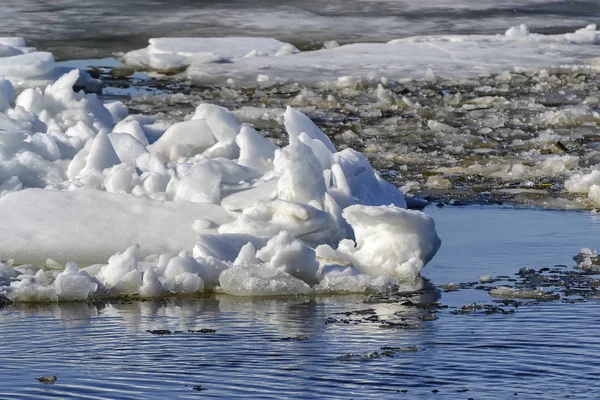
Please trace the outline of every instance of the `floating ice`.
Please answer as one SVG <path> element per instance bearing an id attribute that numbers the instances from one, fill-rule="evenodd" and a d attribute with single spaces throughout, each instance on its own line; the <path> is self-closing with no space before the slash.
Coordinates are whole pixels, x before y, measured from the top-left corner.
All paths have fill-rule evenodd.
<path id="1" fill-rule="evenodd" d="M 0 77 L 10 80 L 15 87 L 22 88 L 42 86 L 52 82 L 71 69 L 56 64 L 54 57 L 51 53 L 39 51 L 31 47 L 26 47 L 24 39 L 19 37 L 0 37 Z M 76 83 L 90 91 L 98 91 L 101 87 L 101 82 L 92 78 L 87 72 L 82 72 Z M 2 109 L 1 100 L 0 101 L 0 110 Z"/>
<path id="2" fill-rule="evenodd" d="M 555 300 L 559 298 L 559 294 L 554 293 L 545 291 L 541 289 L 522 289 L 514 288 L 506 286 L 498 286 L 498 287 L 491 289 L 489 293 L 492 297 L 507 299 L 528 299 L 551 300 Z"/>
<path id="3" fill-rule="evenodd" d="M 335 82 L 339 87 L 365 79 L 375 81 L 383 77 L 396 80 L 417 79 L 435 80 L 435 76 L 456 77 L 491 74 L 519 67 L 582 66 L 596 67 L 598 54 L 596 46 L 599 42 L 600 35 L 594 24 L 572 33 L 557 35 L 546 35 L 531 33 L 525 24 L 507 30 L 505 35 L 464 35 L 418 36 L 394 40 L 387 43 L 356 43 L 339 46 L 327 45 L 324 49 L 299 52 L 294 49 L 278 50 L 282 43 L 269 39 L 243 38 L 206 39 L 172 38 L 150 39 L 150 45 L 145 49 L 129 52 L 123 57 L 124 62 L 136 68 L 164 70 L 182 70 L 187 67 L 186 76 L 197 83 L 216 84 L 268 85 L 273 83 L 294 82 L 305 84 L 316 84 L 324 81 Z M 244 57 L 244 51 L 253 47 L 258 49 Z"/>
<path id="4" fill-rule="evenodd" d="M 230 37 L 228 38 L 155 38 L 149 39 L 149 44 L 146 48 L 129 52 L 124 55 L 123 61 L 129 65 L 137 68 L 164 71 L 173 71 L 182 70 L 191 65 L 231 62 L 236 59 L 255 57 L 265 57 L 273 55 L 286 54 L 298 52 L 292 45 L 274 39 L 253 37 Z"/>
<path id="5" fill-rule="evenodd" d="M 208 104 L 199 105 L 189 120 L 168 126 L 147 116 L 128 116 L 123 104 L 103 105 L 96 96 L 72 92 L 79 73 L 73 70 L 44 89 L 27 89 L 15 99 L 10 83 L 1 83 L 0 182 L 0 260 L 14 260 L 0 264 L 0 295 L 15 301 L 81 300 L 96 297 L 189 295 L 204 291 L 217 291 L 235 295 L 273 295 L 375 290 L 405 282 L 415 283 L 422 267 L 432 258 L 440 244 L 432 219 L 420 212 L 406 210 L 406 201 L 398 189 L 381 178 L 362 154 L 349 149 L 337 152 L 331 141 L 308 117 L 289 107 L 283 118 L 290 137 L 289 145 L 280 149 L 248 125 L 242 125 L 228 109 Z"/>

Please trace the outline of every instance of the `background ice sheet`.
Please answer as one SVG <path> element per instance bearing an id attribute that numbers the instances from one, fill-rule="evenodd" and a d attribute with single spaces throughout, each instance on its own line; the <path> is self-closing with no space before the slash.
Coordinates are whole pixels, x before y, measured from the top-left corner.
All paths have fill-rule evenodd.
<path id="1" fill-rule="evenodd" d="M 594 0 L 526 0 L 431 0 L 425 1 L 403 0 L 334 0 L 326 2 L 319 1 L 263 0 L 252 2 L 237 0 L 214 1 L 208 0 L 158 0 L 150 2 L 143 0 L 122 1 L 118 0 L 60 0 L 49 2 L 24 0 L 17 2 L 3 2 L 0 12 L 0 36 L 22 34 L 35 46 L 52 51 L 59 59 L 74 58 L 99 58 L 118 50 L 124 51 L 144 47 L 149 37 L 172 36 L 266 36 L 302 45 L 319 44 L 325 40 L 337 40 L 343 42 L 370 41 L 384 41 L 396 38 L 427 34 L 489 34 L 502 33 L 508 27 L 525 22 L 533 31 L 545 33 L 563 33 L 596 21 L 600 15 L 600 3 Z"/>

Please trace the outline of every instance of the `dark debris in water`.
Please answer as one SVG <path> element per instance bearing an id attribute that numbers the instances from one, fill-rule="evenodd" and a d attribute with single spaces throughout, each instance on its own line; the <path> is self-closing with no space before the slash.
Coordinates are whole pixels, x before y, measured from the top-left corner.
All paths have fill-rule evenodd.
<path id="1" fill-rule="evenodd" d="M 376 314 L 375 310 L 373 308 L 369 308 L 367 309 L 359 310 L 349 311 L 338 313 L 346 316 L 357 315 L 371 315 Z"/>
<path id="2" fill-rule="evenodd" d="M 298 336 L 284 337 L 280 339 L 278 340 L 280 341 L 305 341 L 309 340 L 309 337 L 305 335 L 296 335 Z"/>
<path id="3" fill-rule="evenodd" d="M 173 331 L 165 329 L 158 329 L 154 330 L 146 330 L 146 333 L 147 332 L 154 335 L 161 335 L 182 334 L 186 333 L 187 332 L 181 331 Z M 202 329 L 194 330 L 191 329 L 186 331 L 188 332 L 187 333 L 196 334 L 212 334 L 216 333 L 216 329 L 203 328 Z"/>
<path id="4" fill-rule="evenodd" d="M 429 280 L 425 279 L 425 283 L 422 289 L 414 291 L 394 291 L 394 290 L 372 294 L 366 297 L 363 302 L 367 304 L 398 303 L 402 303 L 406 305 L 433 304 L 441 297 L 439 291 Z"/>
<path id="5" fill-rule="evenodd" d="M 6 297 L 1 295 L 0 296 L 0 309 L 9 305 L 12 304 L 12 301 Z"/>
<path id="6" fill-rule="evenodd" d="M 340 356 L 334 358 L 333 361 L 354 361 L 363 362 L 376 360 L 381 359 L 389 358 L 393 358 L 402 353 L 416 352 L 420 350 L 419 346 L 411 346 L 395 347 L 387 346 L 381 347 L 379 351 L 370 352 L 357 354 L 358 353 L 348 353 L 344 355 Z"/>
<path id="7" fill-rule="evenodd" d="M 174 332 L 170 330 L 159 329 L 155 330 L 147 330 L 145 331 L 154 335 L 169 335 L 174 333 Z"/>
<path id="8" fill-rule="evenodd" d="M 492 305 L 488 304 L 480 304 L 475 303 L 471 304 L 465 305 L 459 309 L 450 311 L 450 313 L 454 315 L 465 314 L 475 314 L 479 313 L 488 314 L 511 314 L 516 311 L 513 309 L 507 310 L 507 309 Z"/>
<path id="9" fill-rule="evenodd" d="M 526 267 L 519 269 L 514 278 L 506 276 L 498 276 L 489 282 L 505 281 L 505 285 L 495 286 L 491 285 L 451 284 L 453 290 L 470 289 L 487 291 L 495 299 L 488 303 L 474 303 L 465 305 L 449 312 L 453 315 L 501 314 L 514 314 L 520 306 L 542 302 L 548 302 L 559 301 L 563 303 L 573 303 L 594 300 L 600 300 L 600 268 L 596 268 L 597 253 L 585 248 L 583 252 L 574 257 L 578 265 L 571 269 L 564 265 L 558 265 L 536 269 Z"/>
<path id="10" fill-rule="evenodd" d="M 216 331 L 215 329 L 205 328 L 201 328 L 203 329 L 193 330 L 188 330 L 189 333 L 202 334 L 212 334 L 216 333 Z"/>
<path id="11" fill-rule="evenodd" d="M 186 385 L 188 384 L 184 385 L 187 387 L 191 387 L 194 390 L 198 392 L 204 391 L 208 390 L 200 385 L 194 384 L 196 385 Z"/>
<path id="12" fill-rule="evenodd" d="M 415 329 L 423 329 L 424 327 L 420 324 L 416 322 L 398 322 L 386 320 L 382 320 L 380 326 L 381 328 L 392 329 L 412 330 Z"/>
<path id="13" fill-rule="evenodd" d="M 44 384 L 50 384 L 50 385 L 54 384 L 57 380 L 58 379 L 57 376 L 51 375 L 53 376 L 49 375 L 47 376 L 43 376 L 35 378 L 40 382 Z"/>

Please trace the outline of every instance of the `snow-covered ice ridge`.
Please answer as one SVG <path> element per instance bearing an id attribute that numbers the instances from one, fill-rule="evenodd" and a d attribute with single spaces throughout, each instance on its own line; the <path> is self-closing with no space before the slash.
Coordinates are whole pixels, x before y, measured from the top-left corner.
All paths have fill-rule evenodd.
<path id="1" fill-rule="evenodd" d="M 300 51 L 293 46 L 273 39 L 240 37 L 224 38 L 151 38 L 148 47 L 126 53 L 122 58 L 125 63 L 135 68 L 162 71 L 186 71 L 180 75 L 200 84 L 256 85 L 287 83 L 292 82 L 309 85 L 330 81 L 338 81 L 343 85 L 350 79 L 382 80 L 428 79 L 434 76 L 455 77 L 492 74 L 521 67 L 584 66 L 595 68 L 600 66 L 596 44 L 600 44 L 600 32 L 593 24 L 572 33 L 557 35 L 546 35 L 531 33 L 525 24 L 510 28 L 502 35 L 461 35 L 419 36 L 393 40 L 387 43 L 357 43 L 340 46 L 335 42 L 326 42 L 324 49 L 313 51 Z"/>
<path id="2" fill-rule="evenodd" d="M 15 88 L 21 89 L 31 87 L 44 86 L 52 82 L 70 70 L 71 68 L 57 65 L 52 53 L 40 51 L 32 47 L 27 47 L 25 41 L 22 37 L 0 37 L 0 76 L 10 80 Z M 99 91 L 101 88 L 101 82 L 92 78 L 87 72 L 81 72 L 78 80 L 77 85 L 89 91 Z"/>
<path id="3" fill-rule="evenodd" d="M 28 88 L 16 96 L 10 80 L 0 79 L 0 284 L 0 295 L 14 301 L 62 301 L 126 295 L 146 297 L 214 291 L 237 295 L 273 295 L 330 292 L 355 292 L 392 287 L 400 282 L 415 283 L 422 267 L 433 257 L 440 245 L 432 219 L 422 212 L 407 210 L 404 197 L 396 187 L 380 178 L 363 155 L 350 149 L 337 152 L 329 138 L 305 115 L 289 107 L 283 120 L 289 136 L 289 146 L 279 148 L 249 125 L 241 125 L 231 111 L 214 105 L 200 104 L 187 120 L 172 124 L 143 115 L 128 115 L 128 109 L 120 101 L 104 104 L 94 95 L 72 90 L 80 75 L 75 69 L 44 89 Z"/>

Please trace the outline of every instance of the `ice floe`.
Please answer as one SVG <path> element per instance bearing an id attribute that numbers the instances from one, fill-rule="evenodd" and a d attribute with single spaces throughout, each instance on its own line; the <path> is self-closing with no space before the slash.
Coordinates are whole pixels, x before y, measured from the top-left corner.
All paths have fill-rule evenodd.
<path id="1" fill-rule="evenodd" d="M 305 115 L 289 107 L 282 118 L 289 135 L 289 144 L 281 149 L 247 124 L 241 124 L 231 111 L 215 105 L 201 103 L 185 122 L 169 123 L 145 115 L 128 115 L 127 107 L 118 102 L 104 104 L 93 94 L 73 91 L 80 74 L 74 69 L 43 89 L 30 88 L 17 95 L 10 80 L 0 80 L 0 221 L 0 296 L 15 301 L 53 301 L 82 300 L 96 297 L 190 295 L 209 290 L 236 295 L 279 295 L 372 290 L 417 282 L 419 273 L 441 245 L 432 219 L 421 212 L 407 210 L 403 193 L 379 176 L 363 155 L 349 148 L 338 152 L 328 137 Z"/>
<path id="2" fill-rule="evenodd" d="M 40 51 L 32 47 L 27 47 L 24 39 L 20 37 L 0 37 L 0 76 L 10 80 L 15 88 L 22 88 L 44 86 L 52 82 L 71 69 L 57 64 L 52 53 Z M 90 91 L 97 91 L 101 89 L 101 82 L 92 78 L 87 72 L 81 72 L 76 84 Z"/>
<path id="3" fill-rule="evenodd" d="M 378 81 L 382 78 L 395 80 L 418 79 L 433 79 L 437 76 L 458 77 L 496 73 L 517 68 L 532 68 L 566 66 L 583 66 L 594 68 L 598 66 L 598 48 L 600 33 L 593 24 L 571 33 L 548 35 L 531 33 L 525 24 L 508 29 L 504 35 L 457 35 L 417 36 L 393 40 L 386 43 L 356 43 L 339 46 L 327 46 L 321 50 L 299 52 L 292 46 L 269 39 L 243 38 L 152 38 L 147 48 L 126 53 L 123 58 L 124 62 L 136 68 L 176 71 L 187 68 L 184 76 L 199 84 L 269 85 L 275 83 L 296 82 L 302 84 L 316 84 L 328 81 L 342 86 L 360 80 Z"/>
<path id="4" fill-rule="evenodd" d="M 248 37 L 230 37 L 226 38 L 149 38 L 149 44 L 146 48 L 132 51 L 125 54 L 122 61 L 135 68 L 163 71 L 175 71 L 182 70 L 192 65 L 215 63 L 231 63 L 243 58 L 260 57 L 295 53 L 299 51 L 293 45 L 270 38 Z"/>

